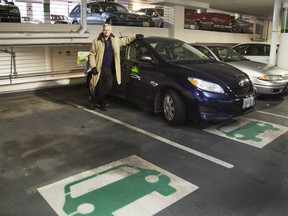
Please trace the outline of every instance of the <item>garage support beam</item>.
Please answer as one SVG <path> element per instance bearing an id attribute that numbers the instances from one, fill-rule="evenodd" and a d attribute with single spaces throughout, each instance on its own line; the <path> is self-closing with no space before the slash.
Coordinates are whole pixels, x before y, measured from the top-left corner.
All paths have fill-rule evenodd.
<path id="1" fill-rule="evenodd" d="M 169 26 L 170 30 L 169 33 L 169 37 L 176 38 L 180 38 L 183 36 L 184 26 L 184 13 L 185 9 L 184 6 L 172 6 L 170 7 L 169 8 Z"/>
<path id="2" fill-rule="evenodd" d="M 281 32 L 280 44 L 279 48 L 278 57 L 278 66 L 288 70 L 288 60 L 287 62 L 288 55 L 287 51 L 288 43 L 288 0 L 284 0 L 283 7 L 282 23 Z"/>
<path id="3" fill-rule="evenodd" d="M 279 21 L 281 6 L 281 0 L 275 0 L 274 5 L 273 19 L 272 32 L 270 54 L 269 64 L 274 65 L 276 64 L 276 56 L 278 40 L 278 36 L 279 30 L 278 32 Z"/>

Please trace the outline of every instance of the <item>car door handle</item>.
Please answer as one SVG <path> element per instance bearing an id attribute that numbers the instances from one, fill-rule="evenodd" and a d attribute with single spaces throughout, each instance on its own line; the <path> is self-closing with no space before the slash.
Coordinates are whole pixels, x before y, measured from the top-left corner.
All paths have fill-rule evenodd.
<path id="1" fill-rule="evenodd" d="M 130 74 L 130 78 L 132 79 L 141 80 L 141 77 L 138 75 L 134 74 Z"/>

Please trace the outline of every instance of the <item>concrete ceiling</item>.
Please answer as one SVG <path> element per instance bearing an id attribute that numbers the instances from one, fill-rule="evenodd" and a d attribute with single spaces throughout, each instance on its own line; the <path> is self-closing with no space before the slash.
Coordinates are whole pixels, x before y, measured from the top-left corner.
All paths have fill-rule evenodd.
<path id="1" fill-rule="evenodd" d="M 228 12 L 237 13 L 248 15 L 264 17 L 271 17 L 273 16 L 274 4 L 275 0 L 188 0 L 182 1 L 184 0 L 172 1 L 166 0 L 167 1 L 174 3 L 172 4 L 177 4 L 177 2 L 186 2 L 188 6 L 191 2 L 198 2 L 202 4 L 209 4 L 211 9 L 215 9 L 224 11 Z M 147 4 L 150 2 L 165 2 L 165 0 L 135 0 L 127 0 L 127 2 L 132 3 L 142 3 Z"/>
<path id="2" fill-rule="evenodd" d="M 201 0 L 201 2 L 204 2 L 210 4 L 210 8 L 236 13 L 238 13 L 257 16 L 272 16 L 273 14 L 274 4 L 275 0 Z"/>

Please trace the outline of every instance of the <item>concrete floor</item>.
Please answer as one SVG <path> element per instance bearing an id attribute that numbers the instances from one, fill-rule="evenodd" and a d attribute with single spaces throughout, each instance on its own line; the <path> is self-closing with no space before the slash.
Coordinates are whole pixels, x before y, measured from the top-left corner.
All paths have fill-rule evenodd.
<path id="1" fill-rule="evenodd" d="M 150 110 L 111 96 L 108 98 L 109 106 L 106 112 L 89 110 L 87 90 L 82 86 L 71 87 L 19 94 L 1 95 L 0 100 L 0 132 L 1 136 L 0 147 L 0 216 L 52 216 L 57 214 L 40 193 L 38 189 L 94 168 L 100 167 L 115 161 L 134 155 L 198 187 L 198 189 L 157 212 L 156 216 L 208 216 L 212 215 L 223 216 L 288 215 L 288 134 L 285 130 L 288 126 L 287 108 L 288 102 L 287 94 L 262 98 L 257 101 L 257 110 L 244 116 L 244 118 L 262 121 L 281 126 L 284 131 L 279 137 L 275 137 L 271 131 L 271 140 L 268 144 L 261 148 L 209 133 L 205 129 L 213 125 L 212 123 L 198 122 L 190 122 L 180 127 L 171 127 L 164 122 L 159 115 L 154 114 Z M 135 215 L 146 215 L 140 211 Z M 145 208 L 150 209 L 149 202 Z"/>

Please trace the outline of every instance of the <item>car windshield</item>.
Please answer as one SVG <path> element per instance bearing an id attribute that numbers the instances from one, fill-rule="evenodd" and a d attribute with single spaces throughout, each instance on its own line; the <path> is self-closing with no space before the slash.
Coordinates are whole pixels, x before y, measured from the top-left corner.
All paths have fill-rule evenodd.
<path id="1" fill-rule="evenodd" d="M 205 60 L 209 59 L 206 55 L 199 51 L 197 49 L 186 43 L 181 41 L 166 41 L 164 42 L 160 41 L 158 42 L 151 42 L 150 45 L 152 46 L 162 59 L 168 62 L 189 62 L 194 61 Z"/>
<path id="2" fill-rule="evenodd" d="M 209 47 L 213 52 L 220 60 L 224 62 L 240 61 L 249 60 L 246 58 L 242 55 L 238 53 L 234 50 L 228 47 L 218 46 L 211 46 Z"/>
<path id="3" fill-rule="evenodd" d="M 102 10 L 105 12 L 117 12 L 115 11 L 122 12 L 129 12 L 129 10 L 125 7 L 123 5 L 117 4 L 106 3 L 102 3 L 101 6 Z"/>

